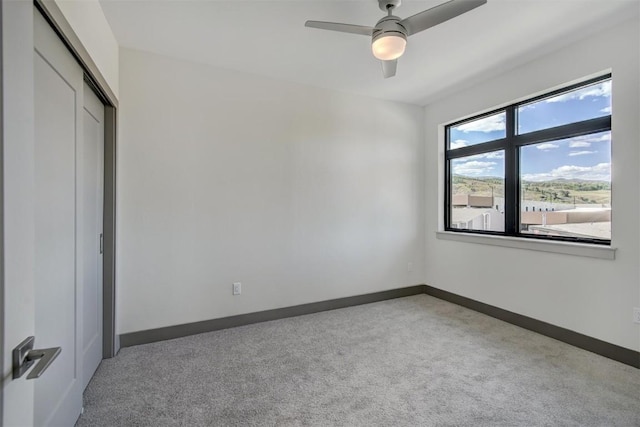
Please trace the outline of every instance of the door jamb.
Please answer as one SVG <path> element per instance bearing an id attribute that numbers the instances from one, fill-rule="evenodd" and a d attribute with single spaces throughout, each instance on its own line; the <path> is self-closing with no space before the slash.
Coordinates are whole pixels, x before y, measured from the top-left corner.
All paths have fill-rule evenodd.
<path id="1" fill-rule="evenodd" d="M 116 180 L 117 116 L 118 100 L 111 88 L 84 46 L 58 6 L 54 1 L 34 0 L 34 5 L 42 14 L 83 69 L 85 74 L 85 79 L 94 90 L 96 94 L 105 105 L 104 166 L 103 232 L 104 238 L 103 263 L 103 359 L 115 356 L 119 350 L 119 342 L 115 326 L 115 303 L 116 299 L 115 280 L 115 269 L 116 255 L 115 251 L 116 229 Z"/>
<path id="2" fill-rule="evenodd" d="M 104 194 L 103 209 L 103 233 L 104 237 L 103 256 L 103 358 L 114 357 L 120 349 L 119 340 L 115 327 L 116 299 L 115 288 L 116 268 L 116 250 L 115 246 L 116 238 L 116 137 L 117 125 L 116 120 L 117 112 L 115 107 L 106 105 L 105 109 L 104 136 L 104 177 L 103 190 Z"/>
<path id="3" fill-rule="evenodd" d="M 0 2 L 0 372 L 4 373 L 4 320 L 5 316 L 4 309 L 4 211 L 4 129 L 3 123 L 4 115 L 3 103 L 4 104 L 3 86 L 4 82 L 3 73 L 3 26 L 3 14 L 2 12 L 3 6 Z M 0 387 L 0 425 L 4 419 L 4 387 Z"/>

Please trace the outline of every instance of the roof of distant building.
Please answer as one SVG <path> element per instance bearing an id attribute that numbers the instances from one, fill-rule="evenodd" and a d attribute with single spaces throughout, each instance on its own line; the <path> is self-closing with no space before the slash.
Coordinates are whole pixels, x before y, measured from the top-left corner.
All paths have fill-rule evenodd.
<path id="1" fill-rule="evenodd" d="M 597 206 L 599 207 L 577 207 L 572 209 L 558 210 L 558 212 L 588 212 L 607 211 L 611 211 L 611 207 L 603 207 Z"/>
<path id="2" fill-rule="evenodd" d="M 530 226 L 530 231 L 538 230 L 544 233 L 545 232 L 555 233 L 566 236 L 592 238 L 605 239 L 611 239 L 611 222 L 594 222 L 592 223 L 572 223 L 541 226 Z"/>

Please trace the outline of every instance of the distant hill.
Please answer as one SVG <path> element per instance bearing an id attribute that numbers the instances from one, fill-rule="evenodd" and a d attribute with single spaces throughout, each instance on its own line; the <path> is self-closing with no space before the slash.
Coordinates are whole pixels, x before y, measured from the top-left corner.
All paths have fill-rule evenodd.
<path id="1" fill-rule="evenodd" d="M 544 201 L 556 203 L 597 204 L 611 204 L 611 186 L 609 182 L 603 181 L 590 181 L 574 179 L 557 179 L 552 181 L 537 182 L 527 181 L 521 182 L 525 200 L 538 201 Z M 459 175 L 453 175 L 453 186 L 454 194 L 470 194 L 486 196 L 504 197 L 504 184 L 502 179 L 493 177 L 470 177 Z"/>

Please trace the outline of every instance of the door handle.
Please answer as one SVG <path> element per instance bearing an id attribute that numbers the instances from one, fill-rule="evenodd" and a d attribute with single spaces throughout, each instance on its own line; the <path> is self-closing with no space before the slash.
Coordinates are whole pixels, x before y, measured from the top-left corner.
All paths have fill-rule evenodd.
<path id="1" fill-rule="evenodd" d="M 29 374 L 26 379 L 34 379 L 39 378 L 57 357 L 61 352 L 61 348 L 57 347 L 45 349 L 33 349 L 35 338 L 30 336 L 17 346 L 12 352 L 13 366 L 13 379 L 18 379 L 38 360 L 39 360 L 35 367 Z"/>

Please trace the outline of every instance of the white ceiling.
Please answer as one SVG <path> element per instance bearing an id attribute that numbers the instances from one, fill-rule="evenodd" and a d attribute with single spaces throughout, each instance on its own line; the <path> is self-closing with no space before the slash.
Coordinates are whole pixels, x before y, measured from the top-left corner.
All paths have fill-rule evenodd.
<path id="1" fill-rule="evenodd" d="M 399 62 L 397 76 L 383 80 L 380 64 L 371 54 L 369 37 L 307 28 L 303 22 L 311 19 L 373 26 L 383 15 L 375 0 L 332 1 L 328 0 L 226 0 L 144 0 L 100 0 L 103 10 L 120 45 L 253 74 L 380 98 L 423 105 L 451 91 L 464 82 L 478 80 L 523 63 L 601 29 L 611 26 L 638 12 L 638 0 L 492 0 L 477 9 L 409 38 L 406 52 Z M 405 0 L 394 14 L 404 18 L 436 5 L 445 0 Z"/>

